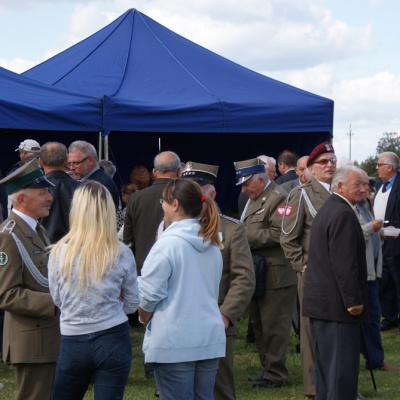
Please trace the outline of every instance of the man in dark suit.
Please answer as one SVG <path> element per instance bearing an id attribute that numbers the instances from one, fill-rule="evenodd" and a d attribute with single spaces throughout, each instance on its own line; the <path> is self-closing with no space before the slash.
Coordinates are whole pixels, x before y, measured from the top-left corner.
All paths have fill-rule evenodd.
<path id="1" fill-rule="evenodd" d="M 400 303 L 400 238 L 385 240 L 383 246 L 383 264 L 382 277 L 379 283 L 379 295 L 383 319 L 381 323 L 381 331 L 399 327 Z M 374 201 L 374 212 L 376 218 L 386 221 L 385 226 L 393 226 L 400 229 L 400 189 L 399 158 L 395 153 L 389 152 L 384 152 L 379 157 L 376 168 L 380 179 L 377 186 L 377 192 Z"/>
<path id="2" fill-rule="evenodd" d="M 85 141 L 75 141 L 69 146 L 68 153 L 68 165 L 73 174 L 75 179 L 80 181 L 93 180 L 102 184 L 109 190 L 114 202 L 117 214 L 121 212 L 122 208 L 122 204 L 120 198 L 119 191 L 114 181 L 105 173 L 103 169 L 98 166 L 98 158 L 96 149 L 92 144 Z"/>
<path id="3" fill-rule="evenodd" d="M 3 361 L 12 363 L 15 367 L 17 391 L 15 399 L 22 400 L 50 399 L 51 391 L 60 341 L 59 323 L 56 308 L 49 292 L 47 276 L 48 253 L 46 248 L 50 243 L 43 227 L 39 225 L 37 220 L 48 215 L 52 198 L 48 190 L 53 185 L 45 178 L 35 158 L 0 181 L 4 185 L 13 207 L 9 217 L 0 227 L 0 306 L 5 312 L 3 354 Z"/>
<path id="4" fill-rule="evenodd" d="M 297 175 L 295 169 L 298 159 L 298 155 L 294 152 L 290 150 L 284 150 L 279 154 L 278 159 L 278 163 L 277 161 L 279 171 L 281 175 L 275 180 L 276 184 L 281 185 L 282 183 L 297 179 Z"/>
<path id="5" fill-rule="evenodd" d="M 75 189 L 80 186 L 80 182 L 71 178 L 65 171 L 67 162 L 68 154 L 66 146 L 64 144 L 56 142 L 47 142 L 41 148 L 39 162 L 48 180 L 55 185 L 49 190 L 53 198 L 49 215 L 41 220 L 42 224 L 47 230 L 51 243 L 55 243 L 69 231 L 69 214 L 72 200 Z"/>
<path id="6" fill-rule="evenodd" d="M 303 315 L 310 318 L 311 333 L 315 362 L 316 392 L 317 400 L 356 399 L 358 382 L 360 350 L 360 324 L 368 321 L 368 297 L 366 251 L 363 233 L 353 207 L 364 199 L 367 186 L 363 180 L 362 171 L 354 166 L 349 166 L 338 169 L 332 181 L 333 194 L 318 211 L 311 228 L 311 237 L 304 288 L 303 305 Z"/>
<path id="7" fill-rule="evenodd" d="M 262 162 L 258 158 L 234 163 L 236 171 L 237 183 L 248 196 L 249 201 L 244 213 L 243 222 L 246 228 L 247 238 L 253 255 L 261 256 L 265 265 L 265 275 L 262 280 L 264 288 L 261 294 L 251 299 L 249 309 L 251 322 L 253 327 L 260 361 L 263 368 L 262 375 L 250 378 L 254 387 L 276 388 L 286 384 L 288 380 L 288 371 L 286 365 L 286 354 L 290 333 L 292 316 L 295 303 L 297 282 L 297 277 L 290 264 L 285 258 L 279 241 L 281 229 L 282 216 L 285 210 L 285 201 L 287 194 L 277 185 L 268 179 Z"/>
<path id="8" fill-rule="evenodd" d="M 160 201 L 164 188 L 170 180 L 179 177 L 181 170 L 181 163 L 178 155 L 170 151 L 160 152 L 155 158 L 154 163 L 153 173 L 155 180 L 152 185 L 141 190 L 134 192 L 130 197 L 127 205 L 124 225 L 123 240 L 131 249 L 135 256 L 138 277 L 141 275 L 141 271 L 144 261 L 157 238 L 159 229 L 163 230 L 163 224 L 161 224 L 164 215 Z M 153 371 L 151 366 L 145 364 L 145 373 L 147 377 L 153 377 Z M 130 319 L 130 323 L 135 326 L 137 317 L 137 311 Z"/>
<path id="9" fill-rule="evenodd" d="M 234 339 L 237 334 L 237 324 L 240 317 L 245 311 L 254 292 L 255 283 L 252 257 L 246 234 L 244 225 L 237 220 L 220 214 L 220 230 L 219 234 L 221 241 L 220 248 L 223 259 L 223 268 L 218 299 L 221 315 L 225 325 L 226 341 L 226 356 L 220 360 L 214 390 L 214 396 L 216 400 L 236 400 L 233 363 L 234 365 Z M 182 173 L 182 178 L 194 180 L 201 186 L 203 195 L 215 201 L 216 195 L 215 185 L 219 166 L 203 164 L 189 161 L 185 166 Z"/>

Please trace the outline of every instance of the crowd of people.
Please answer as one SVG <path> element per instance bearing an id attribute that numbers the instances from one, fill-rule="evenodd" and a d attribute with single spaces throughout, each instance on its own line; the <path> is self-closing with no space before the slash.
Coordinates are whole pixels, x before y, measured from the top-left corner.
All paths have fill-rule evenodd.
<path id="1" fill-rule="evenodd" d="M 119 190 L 113 178 L 117 168 L 109 160 L 98 160 L 95 146 L 85 141 L 75 141 L 68 147 L 56 141 L 43 144 L 28 138 L 17 147 L 21 160 L 10 168 L 0 182 L 4 220 L 0 227 L 0 320 L 4 327 L 2 358 L 15 366 L 17 400 L 44 399 L 83 399 L 89 386 L 93 385 L 96 399 L 122 399 L 130 371 L 132 358 L 130 328 L 145 326 L 143 345 L 145 376 L 155 379 L 155 395 L 165 400 L 211 399 L 236 400 L 234 377 L 234 342 L 240 317 L 249 310 L 249 337 L 253 335 L 260 362 L 260 374 L 248 378 L 252 388 L 274 389 L 287 385 L 290 379 L 286 358 L 292 326 L 299 338 L 304 397 L 321 400 L 347 400 L 366 399 L 358 391 L 360 353 L 364 356 L 367 368 L 388 372 L 400 370 L 385 361 L 381 332 L 400 326 L 400 238 L 385 228 L 400 228 L 400 164 L 398 155 L 391 152 L 381 153 L 376 167 L 380 180 L 376 183 L 348 159 L 338 160 L 331 142 L 320 143 L 307 155 L 300 157 L 292 150 L 283 150 L 277 158 L 261 155 L 252 159 L 235 161 L 236 184 L 240 189 L 237 218 L 224 215 L 218 207 L 216 186 L 219 167 L 194 161 L 183 163 L 175 152 L 165 151 L 155 155 L 152 170 L 140 165 L 132 169 L 129 182 Z"/>

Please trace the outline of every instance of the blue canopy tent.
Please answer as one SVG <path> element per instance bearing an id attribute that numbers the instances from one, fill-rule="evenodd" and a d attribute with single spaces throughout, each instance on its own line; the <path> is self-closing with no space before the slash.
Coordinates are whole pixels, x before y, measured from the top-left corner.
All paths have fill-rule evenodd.
<path id="1" fill-rule="evenodd" d="M 110 134 L 110 145 L 115 155 L 115 161 L 119 170 L 126 173 L 136 164 L 148 165 L 158 150 L 173 149 L 180 155 L 183 161 L 191 160 L 220 165 L 219 182 L 224 181 L 223 193 L 219 190 L 218 200 L 225 205 L 235 205 L 233 161 L 254 157 L 260 154 L 275 156 L 285 148 L 294 148 L 301 155 L 308 154 L 313 147 L 320 142 L 331 138 L 333 122 L 333 101 L 271 79 L 232 62 L 180 36 L 136 10 L 131 9 L 107 26 L 86 39 L 50 59 L 27 71 L 23 75 L 51 86 L 86 95 L 103 98 L 103 133 Z"/>
<path id="2" fill-rule="evenodd" d="M 5 129 L 59 130 L 101 131 L 102 125 L 102 99 L 76 93 L 71 93 L 65 90 L 49 86 L 19 75 L 0 67 L 0 128 Z"/>

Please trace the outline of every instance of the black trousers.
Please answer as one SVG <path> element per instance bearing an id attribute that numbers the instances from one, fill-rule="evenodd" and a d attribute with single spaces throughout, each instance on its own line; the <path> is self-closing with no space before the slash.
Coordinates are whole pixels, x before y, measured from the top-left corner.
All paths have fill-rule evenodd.
<path id="1" fill-rule="evenodd" d="M 314 319 L 310 318 L 311 337 L 315 363 L 315 368 L 314 372 L 315 376 L 316 396 L 318 400 L 349 400 L 356 399 L 357 395 L 360 353 L 360 324 L 353 324 Z"/>

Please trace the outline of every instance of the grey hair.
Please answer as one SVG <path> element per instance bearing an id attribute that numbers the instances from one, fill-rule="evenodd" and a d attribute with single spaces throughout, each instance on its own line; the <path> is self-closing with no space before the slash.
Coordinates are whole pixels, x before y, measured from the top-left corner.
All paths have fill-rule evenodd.
<path id="1" fill-rule="evenodd" d="M 181 166 L 181 162 L 179 156 L 175 153 L 171 151 L 167 151 L 165 152 L 160 153 L 155 157 L 154 162 L 154 167 L 157 172 L 164 173 L 173 172 L 177 172 L 180 170 Z M 173 156 L 173 159 L 167 162 L 163 162 L 162 160 L 162 156 L 166 153 L 168 153 Z"/>
<path id="2" fill-rule="evenodd" d="M 349 174 L 350 172 L 354 172 L 360 175 L 364 171 L 359 168 L 352 165 L 347 165 L 345 166 L 337 169 L 335 175 L 334 175 L 332 180 L 331 187 L 333 193 L 336 189 L 339 183 L 345 184 L 348 182 L 349 178 Z"/>
<path id="3" fill-rule="evenodd" d="M 75 141 L 69 145 L 68 152 L 70 152 L 81 151 L 84 155 L 85 156 L 90 156 L 94 157 L 96 161 L 98 160 L 97 156 L 97 152 L 95 148 L 91 143 L 84 141 Z"/>
<path id="4" fill-rule="evenodd" d="M 392 152 L 384 152 L 379 155 L 379 158 L 383 157 L 386 163 L 390 164 L 395 170 L 399 170 L 400 164 L 399 158 L 396 153 Z"/>
<path id="5" fill-rule="evenodd" d="M 204 184 L 205 191 L 205 195 L 208 196 L 214 191 L 216 191 L 215 187 L 213 186 L 215 185 L 210 184 L 206 184 L 205 186 Z"/>
<path id="6" fill-rule="evenodd" d="M 256 180 L 260 177 L 262 177 L 266 182 L 270 182 L 268 181 L 270 180 L 268 176 L 265 172 L 261 172 L 261 173 L 254 174 L 250 179 L 252 180 Z"/>
<path id="7" fill-rule="evenodd" d="M 276 160 L 272 157 L 264 155 L 259 155 L 261 156 L 256 157 L 265 163 L 266 165 L 271 164 L 276 165 Z"/>
<path id="8" fill-rule="evenodd" d="M 104 169 L 104 172 L 109 176 L 110 176 L 112 179 L 116 171 L 116 167 L 111 161 L 107 160 L 100 160 L 97 165 Z"/>

